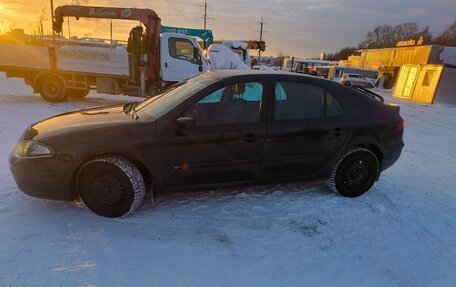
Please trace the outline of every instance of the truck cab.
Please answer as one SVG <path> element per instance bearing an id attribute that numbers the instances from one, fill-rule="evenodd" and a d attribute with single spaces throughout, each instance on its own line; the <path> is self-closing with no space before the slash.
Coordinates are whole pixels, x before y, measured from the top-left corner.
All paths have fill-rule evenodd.
<path id="1" fill-rule="evenodd" d="M 160 75 L 164 83 L 172 83 L 181 81 L 199 74 L 200 73 L 210 71 L 210 65 L 207 59 L 204 57 L 203 52 L 197 40 L 193 37 L 182 34 L 172 33 L 162 33 L 160 40 Z"/>

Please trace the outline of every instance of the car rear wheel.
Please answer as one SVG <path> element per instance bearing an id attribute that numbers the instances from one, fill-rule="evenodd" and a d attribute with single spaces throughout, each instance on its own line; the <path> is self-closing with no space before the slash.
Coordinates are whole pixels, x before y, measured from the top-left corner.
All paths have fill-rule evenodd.
<path id="1" fill-rule="evenodd" d="M 349 87 L 353 86 L 352 85 L 351 82 L 348 81 L 343 84 Z"/>
<path id="2" fill-rule="evenodd" d="M 373 87 L 374 86 L 370 83 L 369 82 L 366 86 L 367 89 L 372 89 Z"/>
<path id="3" fill-rule="evenodd" d="M 359 196 L 367 192 L 372 186 L 377 179 L 380 171 L 380 166 L 377 158 L 374 153 L 367 149 L 359 147 L 357 147 L 348 152 L 339 159 L 333 168 L 331 176 L 327 183 L 329 188 L 338 194 L 344 197 L 351 197 L 351 198 Z"/>
<path id="4" fill-rule="evenodd" d="M 143 177 L 137 167 L 128 161 L 118 157 L 101 157 L 93 160 L 85 164 L 81 169 L 77 177 L 77 189 L 82 200 L 89 209 L 95 213 L 102 216 L 111 218 L 124 217 L 134 213 L 136 209 L 140 207 L 144 199 L 145 193 L 145 183 Z"/>

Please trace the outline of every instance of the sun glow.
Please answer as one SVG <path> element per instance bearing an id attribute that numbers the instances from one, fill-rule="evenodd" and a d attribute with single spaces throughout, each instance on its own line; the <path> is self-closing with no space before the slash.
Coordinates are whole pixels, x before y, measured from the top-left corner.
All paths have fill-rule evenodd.
<path id="1" fill-rule="evenodd" d="M 11 29 L 11 23 L 9 21 L 5 20 L 0 20 L 0 35 L 4 34 L 10 31 Z"/>

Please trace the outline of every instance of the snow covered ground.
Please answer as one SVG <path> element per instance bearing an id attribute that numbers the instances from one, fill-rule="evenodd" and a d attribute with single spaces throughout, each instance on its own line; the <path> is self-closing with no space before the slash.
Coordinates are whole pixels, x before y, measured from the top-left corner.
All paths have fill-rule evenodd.
<path id="1" fill-rule="evenodd" d="M 57 104 L 47 103 L 16 79 L 5 80 L 0 77 L 0 286 L 324 286 L 454 286 L 456 279 L 456 126 L 456 106 L 425 105 L 389 99 L 399 104 L 406 124 L 405 139 L 406 146 L 398 163 L 384 173 L 371 191 L 361 198 L 347 199 L 336 196 L 321 184 L 291 184 L 167 195 L 154 207 L 148 202 L 131 218 L 114 220 L 102 218 L 91 213 L 82 205 L 41 200 L 23 195 L 17 188 L 8 168 L 8 156 L 25 127 L 30 123 L 55 114 L 82 107 L 130 101 L 127 97 L 91 94 L 86 100 Z"/>

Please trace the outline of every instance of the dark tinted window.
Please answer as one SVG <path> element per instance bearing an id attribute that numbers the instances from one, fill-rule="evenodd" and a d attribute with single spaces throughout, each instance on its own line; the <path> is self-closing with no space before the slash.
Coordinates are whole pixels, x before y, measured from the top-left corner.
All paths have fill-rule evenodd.
<path id="1" fill-rule="evenodd" d="M 260 114 L 263 91 L 263 85 L 258 82 L 253 82 L 249 83 L 240 83 L 226 86 L 209 94 L 186 111 L 186 116 L 191 117 L 195 120 L 197 126 L 204 126 L 226 124 L 243 123 L 256 122 L 260 120 Z"/>
<path id="2" fill-rule="evenodd" d="M 308 119 L 319 118 L 324 117 L 324 108 L 325 92 L 322 87 L 298 82 L 288 82 L 285 81 L 281 82 L 276 82 L 275 87 L 276 100 L 274 120 Z"/>
<path id="3" fill-rule="evenodd" d="M 288 82 L 284 81 L 275 83 L 275 96 L 276 100 L 275 109 L 275 113 L 274 120 L 281 120 L 306 119 L 311 119 L 327 117 L 334 117 L 343 116 L 345 113 L 341 106 L 334 97 L 323 88 L 319 86 L 296 82 Z"/>
<path id="4" fill-rule="evenodd" d="M 345 113 L 343 109 L 337 101 L 331 94 L 327 92 L 326 95 L 326 117 L 332 117 L 343 116 Z"/>

